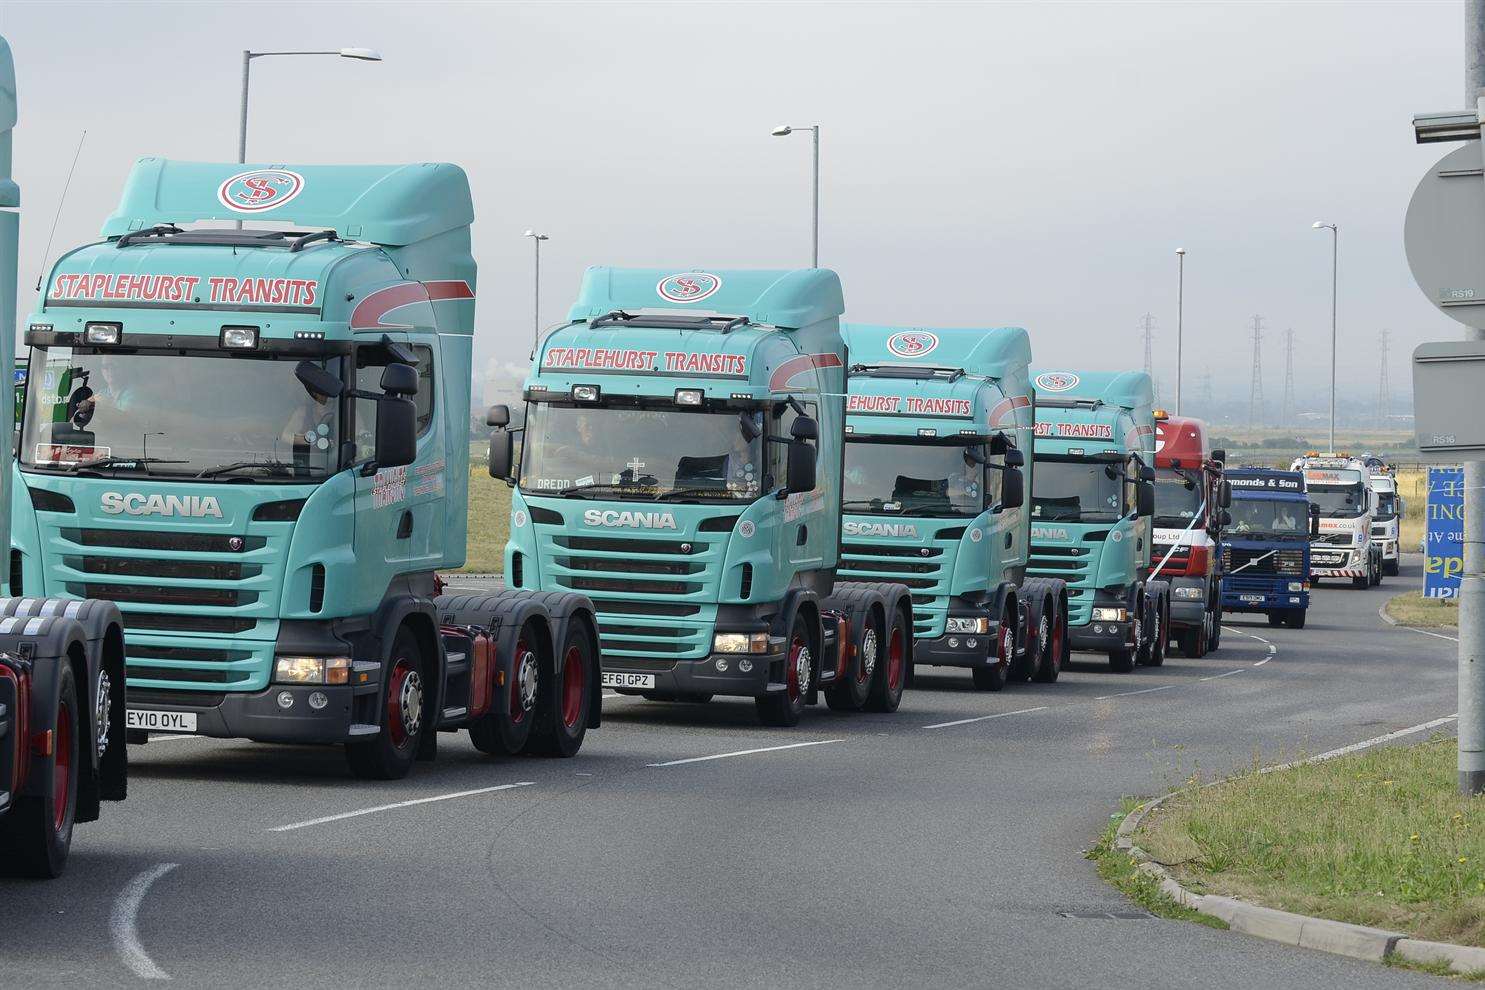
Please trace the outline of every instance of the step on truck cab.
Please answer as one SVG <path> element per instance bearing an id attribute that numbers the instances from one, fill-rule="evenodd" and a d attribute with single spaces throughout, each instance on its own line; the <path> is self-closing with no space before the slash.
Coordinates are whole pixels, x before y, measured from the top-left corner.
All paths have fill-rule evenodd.
<path id="1" fill-rule="evenodd" d="M 136 164 L 101 241 L 66 252 L 53 264 L 27 330 L 30 370 L 15 487 L 12 575 L 27 593 L 116 601 L 127 629 L 127 724 L 137 742 L 158 730 L 289 743 L 343 743 L 357 775 L 394 779 L 436 752 L 437 732 L 468 728 L 480 749 L 573 752 L 598 712 L 596 645 L 590 613 L 581 599 L 440 598 L 436 573 L 465 559 L 470 366 L 476 278 L 469 244 L 473 210 L 466 175 L 455 165 L 256 166 L 142 159 Z"/>
<path id="2" fill-rule="evenodd" d="M 1224 451 L 1210 449 L 1206 424 L 1198 419 L 1171 416 L 1155 409 L 1155 502 L 1152 561 L 1149 577 L 1166 581 L 1170 587 L 1170 637 L 1187 657 L 1200 657 L 1219 647 L 1221 631 L 1221 580 L 1218 547 L 1231 493 L 1223 481 Z"/>
<path id="3" fill-rule="evenodd" d="M 1146 579 L 1153 547 L 1155 437 L 1151 380 L 1144 372 L 1033 371 L 1035 430 L 1031 500 L 1031 576 L 1063 579 L 1068 587 L 1072 649 L 1107 654 L 1111 671 L 1130 672 L 1136 663 L 1158 666 L 1164 662 L 1169 613 L 1168 582 Z"/>
<path id="4" fill-rule="evenodd" d="M 1227 470 L 1225 479 L 1231 491 L 1230 522 L 1222 534 L 1222 607 L 1226 612 L 1265 613 L 1270 625 L 1303 628 L 1310 599 L 1310 540 L 1319 534 L 1319 511 L 1307 498 L 1304 472 L 1248 467 Z"/>
<path id="5" fill-rule="evenodd" d="M 1308 499 L 1319 508 L 1319 533 L 1312 541 L 1310 560 L 1312 584 L 1327 578 L 1349 578 L 1355 588 L 1366 588 L 1380 583 L 1382 579 L 1381 544 L 1372 540 L 1372 525 L 1376 514 L 1377 498 L 1370 484 L 1370 470 L 1364 462 L 1348 455 L 1320 455 L 1312 452 L 1294 460 L 1289 470 L 1304 472 Z"/>
<path id="6" fill-rule="evenodd" d="M 847 324 L 844 329 L 849 359 L 841 574 L 860 580 L 898 581 L 912 589 L 915 663 L 969 668 L 976 687 L 998 691 L 1009 679 L 1055 681 L 1067 653 L 1067 589 L 1062 579 L 1026 577 L 1031 518 L 1025 502 L 1025 474 L 1034 468 L 1025 455 L 1032 449 L 1033 410 L 1029 377 L 1030 345 L 1025 329 L 910 328 Z"/>
<path id="7" fill-rule="evenodd" d="M 15 597 L 20 589 L 11 586 L 0 600 L 0 876 L 58 877 L 67 864 L 75 824 L 99 819 L 102 802 L 124 800 L 127 788 L 127 750 L 122 728 L 124 717 L 124 633 L 118 610 L 107 602 Z M 7 42 L 0 37 L 0 366 L 10 366 L 14 360 L 20 190 L 12 178 L 12 134 L 18 110 L 13 56 Z M 0 473 L 0 533 L 10 532 L 10 463 Z M 12 584 L 6 573 L 0 583 Z"/>
<path id="8" fill-rule="evenodd" d="M 1376 506 L 1371 528 L 1372 539 L 1378 546 L 1382 564 L 1382 575 L 1397 576 L 1400 570 L 1400 523 L 1405 510 L 1405 500 L 1398 489 L 1396 478 L 1390 468 L 1371 466 L 1369 480 Z"/>
<path id="9" fill-rule="evenodd" d="M 753 697 L 765 724 L 793 724 L 822 689 L 832 708 L 896 710 L 914 657 L 909 589 L 898 583 L 838 581 L 846 354 L 838 322 L 844 306 L 839 280 L 833 271 L 692 271 L 589 268 L 567 324 L 541 340 L 525 390 L 527 406 L 520 466 L 513 469 L 509 409 L 492 407 L 491 473 L 515 484 L 504 574 L 509 586 L 590 595 L 599 617 L 604 686 L 656 700 L 705 701 L 716 695 Z"/>

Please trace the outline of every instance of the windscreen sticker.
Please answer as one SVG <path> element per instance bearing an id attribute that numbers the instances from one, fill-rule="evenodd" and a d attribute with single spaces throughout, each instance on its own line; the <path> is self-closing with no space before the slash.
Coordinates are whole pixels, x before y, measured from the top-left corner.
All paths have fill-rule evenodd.
<path id="1" fill-rule="evenodd" d="M 105 459 L 111 456 L 111 449 L 107 447 L 52 444 L 39 443 L 35 449 L 34 463 L 70 467 L 84 462 Z"/>
<path id="2" fill-rule="evenodd" d="M 222 204 L 235 212 L 244 213 L 257 213 L 281 207 L 291 201 L 303 190 L 305 182 L 301 174 L 285 169 L 257 169 L 239 173 L 228 178 L 218 188 L 218 199 Z"/>
<path id="3" fill-rule="evenodd" d="M 318 280 L 308 279 L 237 277 L 221 276 L 165 275 L 64 273 L 54 276 L 49 298 L 59 300 L 200 303 L 197 292 L 203 281 L 208 285 L 208 303 L 310 306 L 316 304 L 318 297 Z"/>
<path id="4" fill-rule="evenodd" d="M 1361 480 L 1360 472 L 1353 470 L 1305 470 L 1304 475 L 1307 482 L 1323 484 L 1359 484 Z"/>
<path id="5" fill-rule="evenodd" d="M 405 466 L 378 470 L 375 475 L 372 493 L 372 503 L 374 508 L 383 508 L 406 501 L 407 495 L 407 470 Z"/>
<path id="6" fill-rule="evenodd" d="M 1112 424 L 1059 422 L 1036 422 L 1035 427 L 1035 437 L 1060 438 L 1095 439 L 1113 440 Z"/>
<path id="7" fill-rule="evenodd" d="M 546 352 L 543 365 L 545 370 L 586 369 L 650 373 L 657 371 L 742 377 L 747 375 L 747 359 L 745 355 L 689 352 L 602 348 L 549 347 Z"/>
<path id="8" fill-rule="evenodd" d="M 657 283 L 656 290 L 660 297 L 671 302 L 686 304 L 694 303 L 705 299 L 716 293 L 721 288 L 722 280 L 718 275 L 702 272 L 686 272 L 666 276 Z"/>

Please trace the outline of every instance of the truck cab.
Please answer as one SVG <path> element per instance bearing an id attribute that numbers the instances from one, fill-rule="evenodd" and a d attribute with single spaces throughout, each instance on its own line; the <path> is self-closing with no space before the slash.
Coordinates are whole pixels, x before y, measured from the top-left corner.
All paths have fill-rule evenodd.
<path id="1" fill-rule="evenodd" d="M 717 695 L 751 697 L 764 724 L 793 725 L 821 690 L 833 708 L 896 710 L 912 661 L 911 601 L 902 584 L 840 582 L 840 498 L 845 416 L 845 350 L 838 319 L 845 306 L 838 277 L 828 270 L 720 271 L 589 268 L 566 324 L 541 340 L 524 393 L 527 406 L 519 467 L 513 464 L 509 409 L 492 408 L 491 473 L 514 484 L 505 573 L 510 588 L 578 592 L 591 597 L 598 614 L 605 686 L 658 701 L 706 701 Z"/>
<path id="2" fill-rule="evenodd" d="M 1366 588 L 1380 583 L 1383 576 L 1380 542 L 1372 539 L 1372 527 L 1377 511 L 1377 496 L 1370 483 L 1371 471 L 1362 460 L 1345 455 L 1320 455 L 1312 452 L 1296 459 L 1289 470 L 1304 472 L 1307 496 L 1319 509 L 1319 532 L 1313 540 L 1310 558 L 1310 581 L 1348 577 L 1355 588 Z"/>
<path id="3" fill-rule="evenodd" d="M 1130 672 L 1137 663 L 1159 666 L 1164 661 L 1169 612 L 1168 585 L 1164 580 L 1146 580 L 1153 552 L 1155 434 L 1151 380 L 1144 372 L 1034 371 L 1035 403 L 1034 466 L 1031 493 L 1031 558 L 1027 571 L 1034 576 L 1064 580 L 1068 586 L 1070 640 L 1074 650 L 1106 653 L 1113 672 Z"/>
<path id="4" fill-rule="evenodd" d="M 1210 449 L 1206 424 L 1198 419 L 1174 417 L 1159 409 L 1154 411 L 1156 472 L 1152 564 L 1149 577 L 1165 580 L 1170 585 L 1170 635 L 1187 657 L 1200 657 L 1219 647 L 1221 630 L 1221 584 L 1218 545 L 1231 494 L 1223 482 L 1224 451 Z"/>
<path id="5" fill-rule="evenodd" d="M 912 589 L 916 663 L 968 668 L 977 688 L 998 691 L 1009 679 L 1055 681 L 1067 652 L 1067 589 L 1060 579 L 1026 578 L 1030 516 L 1024 504 L 1025 473 L 1031 470 L 1033 415 L 1029 377 L 1030 343 L 1024 328 L 914 328 L 848 324 L 844 331 L 850 357 L 847 406 L 842 573 L 858 580 L 899 581 Z"/>
<path id="6" fill-rule="evenodd" d="M 1320 515 L 1307 497 L 1305 473 L 1247 466 L 1225 471 L 1225 480 L 1231 491 L 1230 522 L 1224 531 L 1221 544 L 1222 572 L 1222 607 L 1227 612 L 1265 614 L 1270 625 L 1303 629 L 1310 600 L 1310 540 L 1319 534 Z"/>
<path id="7" fill-rule="evenodd" d="M 1400 525 L 1405 509 L 1405 501 L 1398 489 L 1396 479 L 1389 469 L 1379 470 L 1374 466 L 1368 480 L 1377 504 L 1371 527 L 1372 540 L 1378 544 L 1382 563 L 1382 573 L 1391 577 L 1400 573 Z"/>

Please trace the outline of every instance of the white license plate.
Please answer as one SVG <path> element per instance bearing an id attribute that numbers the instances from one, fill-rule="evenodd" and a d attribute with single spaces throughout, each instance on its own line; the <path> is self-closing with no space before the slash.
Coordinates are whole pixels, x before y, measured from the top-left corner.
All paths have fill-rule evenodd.
<path id="1" fill-rule="evenodd" d="M 152 731 L 193 733 L 197 731 L 197 714 L 192 712 L 178 712 L 138 709 L 127 709 L 126 728 Z"/>
<path id="2" fill-rule="evenodd" d="M 601 679 L 603 687 L 634 689 L 653 689 L 655 685 L 655 675 L 651 674 L 628 673 L 622 672 L 604 672 Z"/>
<path id="3" fill-rule="evenodd" d="M 1252 594 L 1243 594 L 1239 596 L 1240 601 L 1248 603 L 1261 603 L 1265 601 L 1265 596 Z"/>

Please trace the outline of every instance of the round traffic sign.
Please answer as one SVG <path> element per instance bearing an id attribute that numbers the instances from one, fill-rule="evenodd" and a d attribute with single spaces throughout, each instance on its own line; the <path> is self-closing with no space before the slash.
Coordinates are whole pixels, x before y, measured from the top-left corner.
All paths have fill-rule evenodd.
<path id="1" fill-rule="evenodd" d="M 1420 181 L 1409 204 L 1404 225 L 1405 252 L 1415 281 L 1427 297 L 1444 314 L 1468 326 L 1485 329 L 1485 176 L 1482 172 L 1482 141 L 1469 141 L 1444 156 Z"/>

